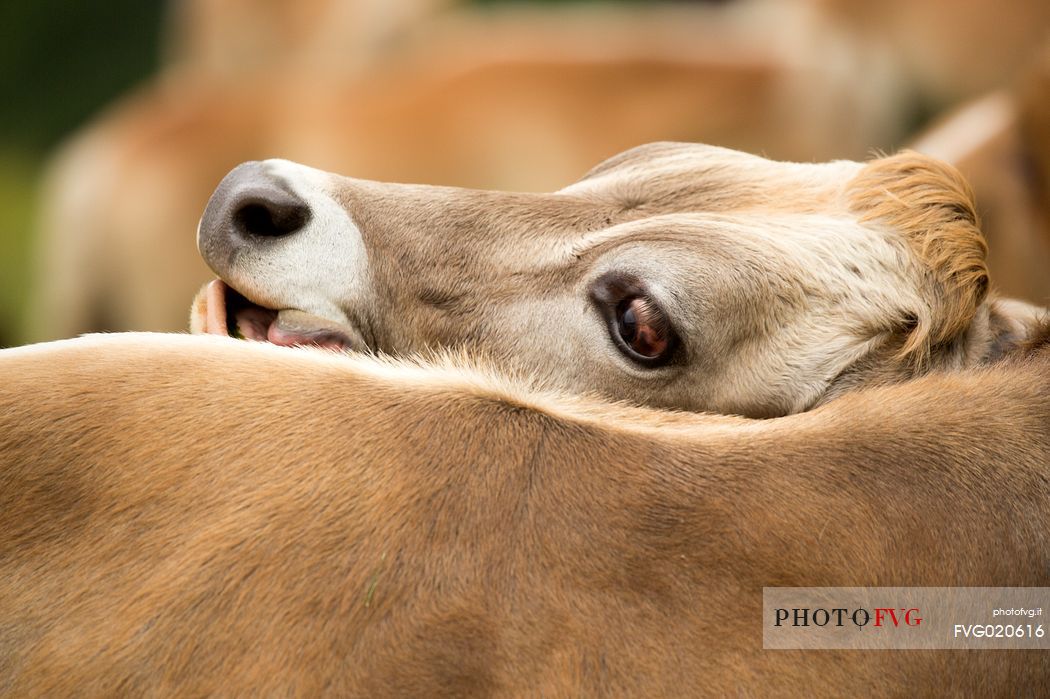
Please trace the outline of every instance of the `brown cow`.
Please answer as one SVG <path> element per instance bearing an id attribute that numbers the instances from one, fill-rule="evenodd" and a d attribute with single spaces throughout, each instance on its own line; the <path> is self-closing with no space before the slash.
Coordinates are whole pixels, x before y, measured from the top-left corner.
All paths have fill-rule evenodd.
<path id="1" fill-rule="evenodd" d="M 630 408 L 525 388 L 482 368 L 448 361 L 423 365 L 203 336 L 133 335 L 96 336 L 0 352 L 0 692 L 16 696 L 215 695 L 456 696 L 908 695 L 1034 693 L 1050 684 L 1050 655 L 1043 651 L 763 651 L 760 636 L 763 586 L 1050 586 L 1050 356 L 851 393 L 809 413 L 765 421 Z"/>

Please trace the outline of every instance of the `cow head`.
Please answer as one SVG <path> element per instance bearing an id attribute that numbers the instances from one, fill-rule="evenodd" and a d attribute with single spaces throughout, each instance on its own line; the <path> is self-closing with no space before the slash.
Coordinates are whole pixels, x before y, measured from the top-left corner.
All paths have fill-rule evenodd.
<path id="1" fill-rule="evenodd" d="M 220 277 L 196 301 L 193 328 L 285 344 L 316 344 L 400 354 L 461 347 L 559 388 L 664 407 L 766 416 L 802 411 L 859 385 L 899 380 L 936 368 L 955 368 L 985 362 L 1022 337 L 1038 309 L 989 299 L 985 252 L 971 193 L 956 171 L 913 152 L 860 163 L 792 164 L 702 145 L 657 143 L 627 151 L 601 164 L 576 183 L 554 193 L 509 193 L 355 180 L 276 159 L 240 165 L 223 180 L 206 208 L 197 237 L 202 256 Z"/>

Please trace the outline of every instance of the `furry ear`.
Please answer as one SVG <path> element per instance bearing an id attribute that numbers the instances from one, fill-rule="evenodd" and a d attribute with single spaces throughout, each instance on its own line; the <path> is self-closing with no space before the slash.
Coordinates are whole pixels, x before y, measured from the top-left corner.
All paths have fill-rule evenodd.
<path id="1" fill-rule="evenodd" d="M 895 155 L 876 159 L 866 164 L 845 187 L 849 208 L 864 222 L 880 221 L 900 231 L 924 276 L 919 282 L 921 296 L 926 302 L 923 308 L 907 309 L 914 317 L 907 320 L 911 328 L 900 354 L 919 364 L 926 364 L 933 348 L 953 341 L 966 331 L 987 294 L 989 283 L 986 261 L 987 245 L 981 233 L 972 190 L 958 170 L 940 161 L 909 150 Z"/>
<path id="2" fill-rule="evenodd" d="M 1004 356 L 1014 354 L 1026 355 L 1050 345 L 1050 316 L 1045 309 L 1021 301 L 1010 299 L 994 299 L 988 305 L 988 330 L 991 340 L 986 353 L 985 361 L 994 361 Z"/>

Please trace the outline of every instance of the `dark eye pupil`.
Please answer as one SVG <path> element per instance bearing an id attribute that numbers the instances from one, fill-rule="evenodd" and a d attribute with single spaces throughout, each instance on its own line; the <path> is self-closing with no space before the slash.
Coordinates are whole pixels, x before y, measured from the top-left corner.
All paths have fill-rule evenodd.
<path id="1" fill-rule="evenodd" d="M 663 325 L 663 317 L 649 302 L 640 297 L 631 297 L 621 302 L 617 308 L 617 330 L 624 343 L 635 354 L 647 359 L 655 359 L 665 354 L 669 347 L 670 341 L 666 329 Z"/>
<path id="2" fill-rule="evenodd" d="M 625 301 L 621 305 L 618 322 L 619 328 L 619 332 L 624 341 L 630 346 L 634 344 L 637 338 L 638 331 L 636 314 L 631 301 Z"/>

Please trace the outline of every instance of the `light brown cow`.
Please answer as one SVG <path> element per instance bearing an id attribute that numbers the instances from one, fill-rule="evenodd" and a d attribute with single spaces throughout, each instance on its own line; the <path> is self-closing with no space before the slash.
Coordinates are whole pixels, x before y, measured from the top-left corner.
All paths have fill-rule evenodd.
<path id="1" fill-rule="evenodd" d="M 986 235 L 990 243 L 989 266 L 996 274 L 997 283 L 1005 293 L 1042 303 L 1050 301 L 1050 132 L 1050 48 L 1049 43 L 1014 87 L 994 92 L 963 106 L 936 123 L 911 145 L 914 149 L 949 162 L 960 170 L 974 187 Z"/>
<path id="2" fill-rule="evenodd" d="M 881 47 L 898 72 L 907 77 L 915 96 L 926 108 L 947 106 L 1008 85 L 1050 35 L 1050 5 L 1043 0 L 1005 0 L 993 3 L 982 0 L 891 0 L 875 3 L 864 0 L 805 0 L 829 15 L 835 17 L 856 36 L 858 41 Z"/>
<path id="3" fill-rule="evenodd" d="M 861 163 L 791 164 L 697 144 L 660 143 L 636 148 L 605 162 L 580 181 L 553 194 L 518 194 L 372 182 L 340 177 L 284 161 L 243 164 L 222 181 L 200 222 L 199 247 L 207 262 L 237 293 L 225 294 L 226 284 L 215 285 L 198 299 L 194 328 L 290 345 L 306 343 L 406 354 L 452 347 L 486 355 L 496 364 L 574 393 L 585 392 L 657 406 L 765 417 L 803 411 L 857 386 L 901 380 L 934 369 L 956 369 L 984 364 L 1025 338 L 1042 311 L 989 296 L 985 251 L 969 189 L 957 172 L 932 159 L 909 153 Z"/>
<path id="4" fill-rule="evenodd" d="M 634 409 L 526 389 L 482 369 L 445 364 L 418 365 L 213 337 L 145 334 L 97 336 L 0 352 L 0 692 L 14 696 L 211 695 L 461 696 L 680 696 L 1030 694 L 1050 685 L 1050 655 L 1044 651 L 763 651 L 760 637 L 763 586 L 1050 586 L 1050 356 L 923 378 L 907 384 L 852 393 L 808 413 L 768 421 Z"/>

